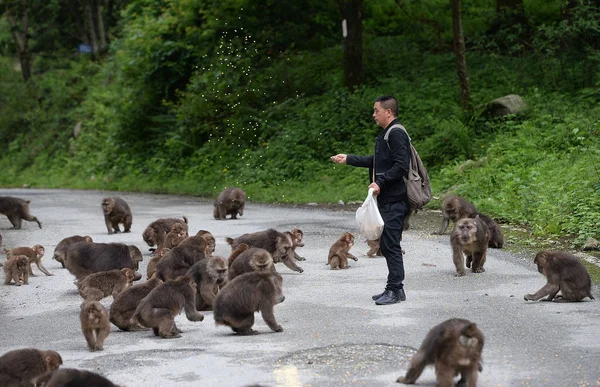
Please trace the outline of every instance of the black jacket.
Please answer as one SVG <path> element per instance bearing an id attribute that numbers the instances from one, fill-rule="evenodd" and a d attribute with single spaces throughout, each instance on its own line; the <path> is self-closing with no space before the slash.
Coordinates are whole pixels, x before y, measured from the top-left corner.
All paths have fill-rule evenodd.
<path id="1" fill-rule="evenodd" d="M 396 118 L 384 129 L 376 137 L 374 156 L 367 156 L 347 155 L 347 165 L 362 167 L 368 167 L 369 171 L 370 181 L 377 183 L 380 188 L 380 192 L 377 198 L 379 203 L 384 203 L 402 201 L 407 201 L 407 189 L 404 180 L 409 168 L 409 161 L 411 156 L 408 136 L 404 130 L 398 128 L 391 131 L 389 135 L 387 143 L 384 138 L 387 129 L 398 122 Z"/>

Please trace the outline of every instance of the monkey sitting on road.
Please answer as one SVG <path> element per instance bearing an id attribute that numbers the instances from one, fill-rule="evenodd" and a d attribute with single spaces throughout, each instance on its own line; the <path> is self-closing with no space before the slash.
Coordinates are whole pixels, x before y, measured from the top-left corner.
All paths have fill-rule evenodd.
<path id="1" fill-rule="evenodd" d="M 220 288 L 226 284 L 228 280 L 228 267 L 225 258 L 217 256 L 213 256 L 198 262 L 191 267 L 186 274 L 192 278 L 196 284 L 196 310 L 212 310 L 214 305 L 215 300 Z"/>
<path id="2" fill-rule="evenodd" d="M 450 319 L 436 326 L 429 331 L 417 352 L 413 357 L 405 376 L 398 378 L 397 383 L 414 384 L 426 366 L 434 363 L 436 375 L 437 386 L 454 387 L 453 377 L 457 374 L 461 374 L 461 378 L 457 385 L 471 387 L 477 387 L 478 371 L 482 371 L 481 362 L 481 355 L 484 343 L 484 336 L 475 323 L 462 319 Z"/>
<path id="3" fill-rule="evenodd" d="M 21 286 L 21 282 L 26 285 L 28 285 L 29 273 L 29 262 L 27 257 L 23 255 L 11 255 L 4 264 L 3 268 L 5 275 L 5 280 L 4 284 L 8 286 L 11 282 L 11 280 L 14 281 L 17 286 Z"/>
<path id="4" fill-rule="evenodd" d="M 355 256 L 349 253 L 349 251 L 354 244 L 354 237 L 350 232 L 346 232 L 332 245 L 329 251 L 327 264 L 329 264 L 332 269 L 348 269 L 348 258 L 352 259 L 355 261 L 359 260 Z"/>
<path id="5" fill-rule="evenodd" d="M 578 302 L 587 297 L 594 299 L 591 293 L 591 280 L 588 271 L 578 258 L 568 253 L 560 251 L 541 251 L 535 256 L 534 263 L 538 266 L 538 271 L 544 275 L 547 280 L 547 284 L 540 289 L 534 294 L 528 294 L 524 296 L 524 300 L 538 300 L 545 296 L 549 296 L 542 301 L 569 302 Z M 559 290 L 561 294 L 558 295 Z"/>
<path id="6" fill-rule="evenodd" d="M 64 253 L 68 246 L 75 243 L 80 242 L 93 242 L 93 239 L 89 236 L 83 236 L 76 235 L 69 237 L 65 238 L 60 241 L 55 248 L 52 260 L 53 259 L 60 263 L 64 269 L 65 268 Z"/>
<path id="7" fill-rule="evenodd" d="M 260 311 L 262 318 L 273 331 L 282 333 L 283 329 L 276 321 L 273 309 L 274 305 L 283 302 L 285 298 L 282 293 L 282 277 L 277 272 L 269 271 L 255 271 L 239 275 L 225 285 L 218 294 L 215 303 L 213 316 L 216 324 L 229 326 L 236 333 L 242 335 L 251 335 L 259 333 L 252 329 L 254 322 L 254 312 Z"/>
<path id="8" fill-rule="evenodd" d="M 0 357 L 0 386 L 14 387 L 21 386 L 32 386 L 31 380 L 39 376 L 52 371 L 60 367 L 63 363 L 62 357 L 56 351 L 50 350 L 40 350 L 32 348 L 27 348 L 8 351 Z"/>

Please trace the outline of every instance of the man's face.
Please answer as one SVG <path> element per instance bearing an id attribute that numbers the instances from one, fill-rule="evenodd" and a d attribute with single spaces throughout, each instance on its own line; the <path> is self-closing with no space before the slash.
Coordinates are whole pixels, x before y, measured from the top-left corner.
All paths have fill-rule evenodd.
<path id="1" fill-rule="evenodd" d="M 392 115 L 391 114 L 391 110 L 389 109 L 385 109 L 382 107 L 380 102 L 375 102 L 374 107 L 373 117 L 378 126 L 385 128 L 390 123 Z"/>

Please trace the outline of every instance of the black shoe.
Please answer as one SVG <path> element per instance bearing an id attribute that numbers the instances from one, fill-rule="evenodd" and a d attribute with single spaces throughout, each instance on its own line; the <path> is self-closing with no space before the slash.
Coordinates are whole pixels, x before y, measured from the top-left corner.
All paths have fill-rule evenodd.
<path id="1" fill-rule="evenodd" d="M 386 290 L 381 297 L 376 300 L 375 303 L 377 305 L 386 305 L 393 304 L 397 303 L 401 301 L 399 291 L 396 291 Z"/>
<path id="2" fill-rule="evenodd" d="M 385 294 L 385 289 L 383 292 L 372 296 L 372 300 L 376 301 L 379 298 Z"/>
<path id="3" fill-rule="evenodd" d="M 405 289 L 401 289 L 398 291 L 398 295 L 401 301 L 406 301 L 406 294 L 404 290 Z"/>

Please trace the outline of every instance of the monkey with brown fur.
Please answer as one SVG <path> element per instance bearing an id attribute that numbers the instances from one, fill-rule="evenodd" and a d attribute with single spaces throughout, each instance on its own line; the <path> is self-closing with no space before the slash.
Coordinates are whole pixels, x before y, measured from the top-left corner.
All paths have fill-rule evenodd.
<path id="1" fill-rule="evenodd" d="M 272 331 L 282 332 L 283 328 L 276 321 L 273 309 L 274 305 L 283 302 L 285 298 L 282 293 L 282 276 L 275 271 L 256 271 L 242 274 L 236 277 L 225 285 L 218 294 L 215 303 L 213 314 L 216 324 L 229 326 L 236 333 L 242 335 L 250 335 L 259 333 L 252 329 L 254 322 L 254 313 L 260 311 L 262 318 Z"/>
<path id="2" fill-rule="evenodd" d="M 503 235 L 501 229 L 497 223 L 493 219 L 486 215 L 479 213 L 469 214 L 469 218 L 474 218 L 478 216 L 485 222 L 488 227 L 490 235 L 489 241 L 488 243 L 488 247 L 493 248 L 502 248 L 504 243 Z"/>
<path id="3" fill-rule="evenodd" d="M 21 282 L 26 285 L 28 285 L 29 273 L 29 262 L 27 257 L 23 255 L 11 255 L 4 264 L 3 268 L 5 275 L 5 280 L 4 284 L 9 285 L 12 279 L 17 286 L 21 286 Z"/>
<path id="4" fill-rule="evenodd" d="M 101 204 L 104 215 L 106 227 L 109 234 L 120 233 L 119 223 L 122 223 L 124 228 L 124 233 L 130 232 L 132 223 L 132 216 L 130 208 L 126 201 L 119 197 L 107 197 L 103 199 Z"/>
<path id="5" fill-rule="evenodd" d="M 9 196 L 0 197 L 0 214 L 3 214 L 7 216 L 14 229 L 20 229 L 22 224 L 22 220 L 34 221 L 38 224 L 39 228 L 42 228 L 42 224 L 36 217 L 31 215 L 29 211 L 29 205 L 31 201 Z"/>
<path id="6" fill-rule="evenodd" d="M 171 229 L 174 223 L 182 221 L 182 219 L 174 218 L 161 218 L 154 221 L 147 226 L 143 233 L 143 239 L 150 247 L 155 246 L 160 246 L 164 244 L 164 240 L 167 234 Z M 188 224 L 188 219 L 183 215 L 183 222 L 186 228 L 186 236 L 188 236 L 187 230 Z"/>
<path id="7" fill-rule="evenodd" d="M 383 256 L 380 246 L 380 238 L 379 238 L 375 240 L 367 240 L 367 244 L 369 247 L 369 251 L 367 252 L 367 256 L 371 258 L 375 257 L 376 256 Z"/>
<path id="8" fill-rule="evenodd" d="M 205 310 L 212 310 L 218 293 L 220 288 L 226 284 L 228 280 L 228 270 L 227 261 L 222 257 L 214 256 L 202 260 L 193 265 L 187 272 L 186 275 L 192 278 L 196 284 L 196 310 L 202 311 Z"/>
<path id="9" fill-rule="evenodd" d="M 209 256 L 213 254 L 215 250 L 216 245 L 216 241 L 214 237 L 209 231 L 205 230 L 199 230 L 196 234 L 196 236 L 200 236 L 204 238 L 207 243 L 207 251 Z"/>
<path id="10" fill-rule="evenodd" d="M 171 250 L 167 248 L 163 248 L 155 251 L 155 255 L 149 262 L 147 266 L 147 279 L 153 278 L 156 272 L 156 266 L 158 263 L 166 254 L 166 253 Z"/>
<path id="11" fill-rule="evenodd" d="M 166 253 L 164 257 L 156 264 L 156 276 L 164 281 L 176 278 L 185 274 L 195 263 L 207 258 L 209 248 L 203 236 L 195 236 L 186 238 L 183 242 Z"/>
<path id="12" fill-rule="evenodd" d="M 6 252 L 8 256 L 15 255 L 24 255 L 28 257 L 29 263 L 29 276 L 35 276 L 32 271 L 31 266 L 34 262 L 39 270 L 48 276 L 53 276 L 42 264 L 41 260 L 44 255 L 45 251 L 44 247 L 38 244 L 37 244 L 32 247 L 19 247 L 8 250 Z"/>
<path id="13" fill-rule="evenodd" d="M 329 251 L 327 264 L 330 265 L 331 269 L 337 270 L 338 269 L 348 269 L 348 258 L 352 259 L 355 261 L 359 260 L 355 256 L 349 253 L 349 251 L 354 244 L 354 237 L 350 232 L 346 232 L 331 246 Z"/>
<path id="14" fill-rule="evenodd" d="M 239 254 L 237 258 L 234 259 L 229 268 L 229 272 L 228 276 L 230 281 L 234 278 L 246 272 L 261 271 L 276 271 L 271 254 L 266 250 L 259 248 L 249 248 Z M 238 248 L 242 247 L 248 245 L 242 244 Z"/>
<path id="15" fill-rule="evenodd" d="M 175 222 L 170 231 L 166 234 L 165 239 L 163 245 L 158 247 L 158 249 L 164 248 L 171 249 L 176 246 L 180 244 L 182 241 L 188 237 L 188 233 L 187 228 L 184 224 L 180 222 Z"/>
<path id="16" fill-rule="evenodd" d="M 53 259 L 60 263 L 64 269 L 65 267 L 64 256 L 64 252 L 69 245 L 79 242 L 93 242 L 93 239 L 89 236 L 83 236 L 76 235 L 69 237 L 65 238 L 60 241 L 55 248 L 52 260 Z"/>
<path id="17" fill-rule="evenodd" d="M 131 319 L 142 299 L 148 295 L 152 290 L 163 282 L 159 279 L 154 277 L 143 283 L 129 287 L 115 297 L 109 312 L 110 322 L 123 331 L 130 331 L 147 330 L 148 328 L 142 326 L 136 322 L 132 324 Z"/>
<path id="18" fill-rule="evenodd" d="M 290 234 L 283 233 L 279 232 L 274 229 L 269 229 L 259 232 L 243 234 L 239 237 L 234 239 L 230 238 L 226 238 L 227 243 L 231 245 L 233 251 L 240 243 L 245 243 L 250 247 L 256 247 L 265 249 L 271 254 L 274 262 L 283 262 L 285 266 L 300 273 L 304 272 L 302 268 L 296 265 L 294 258 L 294 246 L 292 238 Z"/>
<path id="19" fill-rule="evenodd" d="M 442 203 L 442 210 L 443 218 L 442 223 L 438 232 L 433 234 L 443 235 L 449 226 L 450 219 L 455 225 L 458 220 L 469 216 L 473 214 L 477 213 L 475 206 L 462 197 L 454 195 L 450 195 L 445 197 Z"/>
<path id="20" fill-rule="evenodd" d="M 545 296 L 549 296 L 541 301 L 569 302 L 577 302 L 581 301 L 587 297 L 594 299 L 591 293 L 591 280 L 588 271 L 578 258 L 566 252 L 558 251 L 541 251 L 536 254 L 534 262 L 537 266 L 539 272 L 545 276 L 547 280 L 547 284 L 533 294 L 527 294 L 523 297 L 526 301 L 531 300 L 538 300 Z M 561 295 L 557 295 L 560 290 Z"/>
<path id="21" fill-rule="evenodd" d="M 88 345 L 88 349 L 92 352 L 99 350 L 103 350 L 103 345 L 104 341 L 110 333 L 110 326 L 108 310 L 98 301 L 84 301 L 81 305 L 80 317 L 81 327 L 84 336 Z"/>
<path id="22" fill-rule="evenodd" d="M 293 244 L 294 254 L 294 258 L 298 261 L 303 261 L 307 260 L 303 257 L 302 257 L 297 254 L 296 249 L 299 247 L 304 247 L 303 236 L 304 235 L 302 230 L 297 228 L 293 228 L 289 233 L 291 236 Z"/>
<path id="23" fill-rule="evenodd" d="M 201 313 L 197 312 L 195 305 L 196 285 L 192 278 L 188 276 L 181 276 L 176 279 L 166 281 L 156 287 L 145 297 L 140 302 L 131 320 L 132 324 L 138 322 L 142 325 L 153 329 L 154 335 L 163 338 L 179 338 L 181 332 L 177 327 L 174 319 L 183 309 L 189 321 L 201 321 L 205 318 Z"/>
<path id="24" fill-rule="evenodd" d="M 4 387 L 10 387 L 33 386 L 32 380 L 37 377 L 60 367 L 63 363 L 62 357 L 56 351 L 50 350 L 40 350 L 32 348 L 25 348 L 10 351 L 0 356 L 0 385 Z"/>
<path id="25" fill-rule="evenodd" d="M 437 387 L 454 387 L 454 376 L 460 373 L 461 377 L 457 385 L 472 387 L 477 387 L 478 373 L 481 369 L 481 356 L 484 343 L 484 338 L 483 334 L 476 324 L 464 319 L 449 319 L 434 327 L 429 331 L 417 352 L 413 357 L 405 376 L 398 378 L 397 383 L 414 384 L 427 365 L 433 364 L 435 368 Z"/>
<path id="26" fill-rule="evenodd" d="M 90 274 L 78 282 L 78 287 L 79 293 L 86 301 L 99 301 L 103 298 L 112 295 L 113 299 L 124 290 L 131 286 L 134 280 L 135 272 L 129 268 L 124 268 Z"/>
<path id="27" fill-rule="evenodd" d="M 451 245 L 453 252 L 453 261 L 456 268 L 456 272 L 455 276 L 465 276 L 465 264 L 464 255 L 466 255 L 466 267 L 471 269 L 472 273 L 481 273 L 485 271 L 483 267 L 486 260 L 486 256 L 489 238 L 489 230 L 486 224 L 478 216 L 474 218 L 465 218 L 458 220 L 451 234 Z"/>
<path id="28" fill-rule="evenodd" d="M 139 263 L 143 258 L 139 249 L 133 245 L 127 245 L 119 243 L 103 243 L 77 242 L 67 247 L 62 255 L 67 269 L 75 276 L 78 281 L 88 275 L 96 272 L 107 271 L 115 269 L 130 268 L 136 271 L 139 269 Z M 142 278 L 140 274 L 136 274 L 136 279 Z"/>
<path id="29" fill-rule="evenodd" d="M 230 219 L 237 219 L 237 215 L 242 216 L 245 205 L 246 195 L 244 191 L 235 187 L 229 187 L 219 193 L 214 203 L 214 208 L 213 215 L 216 220 L 225 220 L 227 215 L 231 215 Z"/>
<path id="30" fill-rule="evenodd" d="M 35 387 L 75 387 L 79 386 L 96 387 L 119 387 L 106 378 L 96 373 L 85 370 L 62 368 L 45 374 L 35 379 Z"/>

